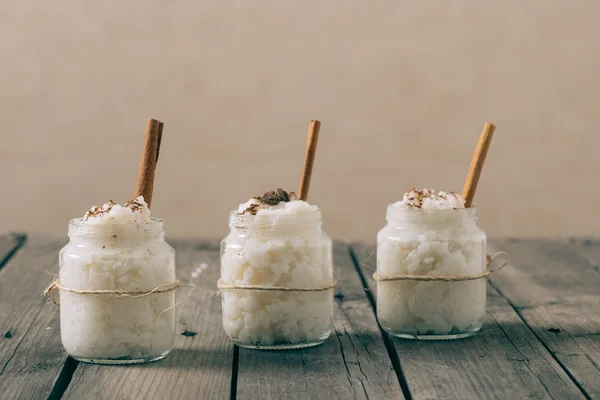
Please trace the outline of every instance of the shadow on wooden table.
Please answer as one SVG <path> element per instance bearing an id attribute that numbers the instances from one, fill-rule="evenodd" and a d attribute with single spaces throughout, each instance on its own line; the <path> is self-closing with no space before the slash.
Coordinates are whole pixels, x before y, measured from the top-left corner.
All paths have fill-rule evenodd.
<path id="1" fill-rule="evenodd" d="M 146 369 L 186 369 L 209 370 L 213 371 L 220 369 L 229 373 L 231 369 L 232 352 L 231 349 L 193 349 L 175 348 L 162 360 L 144 364 L 139 364 L 132 367 L 140 367 Z M 132 368 L 131 364 L 120 366 L 117 365 L 113 367 L 124 368 Z M 222 362 L 227 359 L 230 362 Z"/>

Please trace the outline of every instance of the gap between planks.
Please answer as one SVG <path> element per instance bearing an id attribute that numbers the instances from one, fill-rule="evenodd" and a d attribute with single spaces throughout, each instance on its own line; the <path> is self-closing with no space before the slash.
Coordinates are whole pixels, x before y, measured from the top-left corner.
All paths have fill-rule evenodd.
<path id="1" fill-rule="evenodd" d="M 540 342 L 543 346 L 554 359 L 567 375 L 573 382 L 581 392 L 587 400 L 592 400 L 592 398 L 583 387 L 582 385 L 569 370 L 564 364 L 550 348 L 538 334 L 531 326 L 521 313 L 519 308 L 514 305 L 503 293 L 498 287 L 494 285 L 490 279 L 490 285 L 497 291 L 499 295 L 505 299 L 522 321 L 532 333 Z"/>
<path id="2" fill-rule="evenodd" d="M 233 345 L 233 354 L 232 369 L 232 373 L 230 389 L 230 400 L 237 400 L 237 385 L 239 366 L 239 348 L 237 345 Z"/>
<path id="3" fill-rule="evenodd" d="M 21 243 L 22 249 L 15 253 L 0 271 L 0 325 L 2 329 L 11 331 L 10 338 L 4 335 L 0 344 L 0 364 L 3 364 L 0 382 L 0 390 L 5 398 L 44 398 L 50 395 L 61 372 L 65 370 L 64 378 L 68 378 L 68 369 L 64 370 L 66 357 L 60 341 L 58 317 L 58 309 L 47 304 L 42 292 L 58 269 L 58 252 L 65 243 L 65 238 L 48 235 L 36 235 L 30 235 Z"/>
<path id="4" fill-rule="evenodd" d="M 22 248 L 26 241 L 28 237 L 24 234 L 18 233 L 11 233 L 7 234 L 1 235 L 2 239 L 0 242 L 0 270 L 4 267 L 17 252 Z"/>
<path id="5" fill-rule="evenodd" d="M 390 336 L 385 330 L 383 330 L 377 320 L 377 325 L 382 336 L 384 343 L 392 364 L 396 373 L 396 376 L 404 396 L 406 400 L 412 400 L 412 396 L 402 368 L 398 354 Z M 372 292 L 369 288 L 369 286 L 362 271 L 357 257 L 352 246 L 348 246 L 349 255 L 353 262 L 356 271 L 361 281 L 366 296 L 370 304 L 376 319 L 376 300 Z"/>

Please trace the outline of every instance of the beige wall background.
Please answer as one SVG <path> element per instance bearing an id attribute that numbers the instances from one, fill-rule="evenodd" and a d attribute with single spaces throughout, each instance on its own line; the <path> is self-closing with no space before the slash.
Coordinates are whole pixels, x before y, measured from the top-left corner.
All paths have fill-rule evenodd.
<path id="1" fill-rule="evenodd" d="M 153 212 L 166 220 L 168 231 L 175 236 L 223 237 L 227 231 L 227 212 L 249 197 L 274 188 L 297 189 L 309 120 L 319 118 L 323 122 L 310 199 L 324 210 L 327 231 L 337 239 L 372 241 L 385 222 L 385 207 L 413 186 L 460 191 L 480 130 L 487 119 L 498 126 L 476 198 L 482 226 L 492 236 L 557 236 L 598 234 L 598 161 L 600 105 L 598 18 L 599 1 L 370 1 L 136 1 L 119 2 L 8 0 L 0 3 L 0 114 L 1 118 L 0 163 L 0 230 L 66 232 L 68 219 L 82 215 L 90 206 L 111 199 L 122 202 L 132 197 L 146 119 L 151 116 L 166 122 L 156 181 Z"/>

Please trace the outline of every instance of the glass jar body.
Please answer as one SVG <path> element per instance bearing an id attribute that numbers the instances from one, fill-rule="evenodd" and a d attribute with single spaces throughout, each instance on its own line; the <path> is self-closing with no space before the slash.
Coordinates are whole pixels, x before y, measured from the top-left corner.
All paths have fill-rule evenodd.
<path id="1" fill-rule="evenodd" d="M 175 281 L 175 251 L 164 241 L 163 222 L 154 218 L 150 223 L 131 225 L 85 225 L 79 220 L 72 220 L 69 232 L 70 241 L 60 252 L 60 265 L 59 280 L 62 287 L 60 293 L 61 340 L 68 354 L 79 361 L 103 364 L 128 364 L 154 361 L 165 357 L 173 347 L 176 335 L 175 314 L 175 291 L 143 295 L 87 294 L 75 291 L 136 291 L 149 292 L 158 287 Z"/>
<path id="2" fill-rule="evenodd" d="M 477 225 L 477 214 L 475 208 L 456 210 L 442 210 L 425 213 L 412 210 L 396 210 L 392 204 L 388 209 L 388 225 L 378 233 L 377 258 L 377 273 L 380 277 L 392 277 L 402 275 L 412 275 L 438 277 L 477 276 L 486 272 L 486 234 Z M 456 281 L 377 280 L 377 313 L 379 322 L 383 329 L 395 336 L 413 339 L 431 340 L 461 338 L 476 334 L 482 327 L 486 311 L 487 278 Z"/>
<path id="3" fill-rule="evenodd" d="M 290 349 L 318 345 L 328 338 L 332 330 L 333 312 L 333 287 L 334 275 L 332 257 L 332 240 L 322 231 L 320 220 L 311 220 L 306 224 L 297 225 L 293 223 L 266 219 L 257 222 L 249 215 L 242 224 L 232 221 L 230 234 L 221 242 L 221 279 L 224 284 L 295 289 L 319 289 L 312 291 L 258 290 L 254 289 L 222 289 L 223 328 L 234 343 L 242 347 L 262 349 Z M 231 220 L 240 218 L 233 216 Z"/>

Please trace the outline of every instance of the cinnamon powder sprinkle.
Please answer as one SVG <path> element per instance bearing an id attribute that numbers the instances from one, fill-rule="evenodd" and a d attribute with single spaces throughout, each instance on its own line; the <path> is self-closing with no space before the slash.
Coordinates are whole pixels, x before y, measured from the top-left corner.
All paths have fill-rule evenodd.
<path id="1" fill-rule="evenodd" d="M 127 202 L 122 206 L 130 208 L 133 212 L 143 210 L 144 206 L 143 204 L 137 201 L 137 199 L 135 199 Z"/>
<path id="2" fill-rule="evenodd" d="M 84 217 L 84 221 L 90 218 L 95 217 L 96 217 L 105 213 L 109 213 L 116 204 L 116 203 L 111 200 L 110 200 L 105 204 L 92 207 L 89 211 L 87 211 Z"/>
<path id="3" fill-rule="evenodd" d="M 83 219 L 85 221 L 91 218 L 101 216 L 101 215 L 110 213 L 113 207 L 117 205 L 114 201 L 110 200 L 105 204 L 92 207 L 89 211 L 87 211 Z M 130 209 L 134 212 L 143 210 L 144 205 L 135 199 L 127 202 L 122 206 Z"/>
<path id="4" fill-rule="evenodd" d="M 427 198 L 436 198 L 446 200 L 450 197 L 455 197 L 459 198 L 461 196 L 454 192 L 446 193 L 442 192 L 436 193 L 435 190 L 426 188 L 422 190 L 418 190 L 415 188 L 413 188 L 407 192 L 405 203 L 408 208 L 413 209 L 422 209 L 424 200 Z"/>

